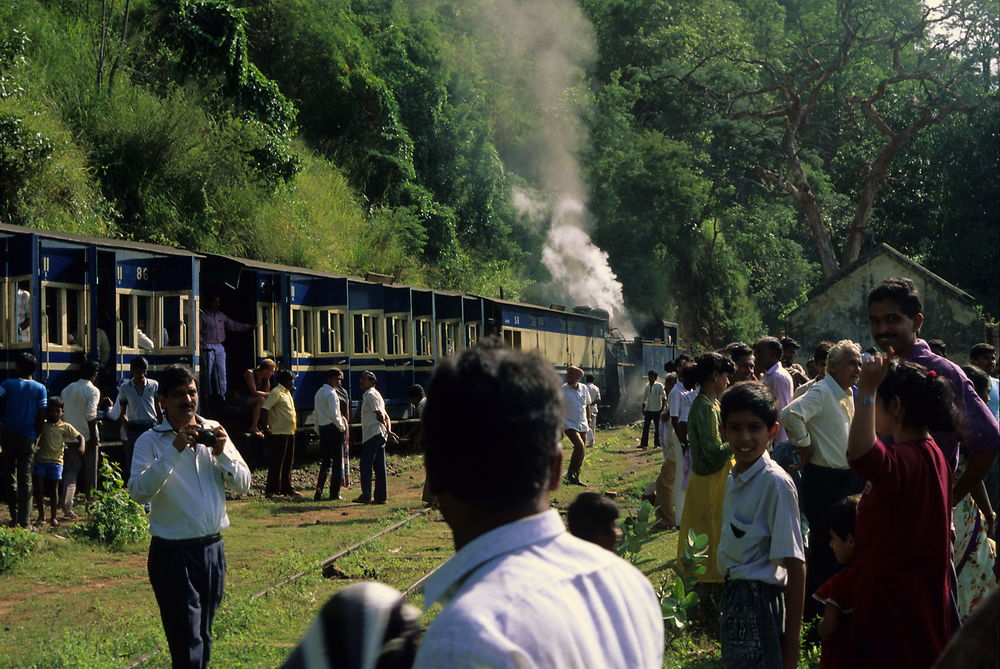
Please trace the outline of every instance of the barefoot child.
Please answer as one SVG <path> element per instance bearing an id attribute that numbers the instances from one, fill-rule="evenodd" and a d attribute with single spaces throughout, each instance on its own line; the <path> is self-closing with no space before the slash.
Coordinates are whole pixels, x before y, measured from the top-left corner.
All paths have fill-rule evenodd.
<path id="1" fill-rule="evenodd" d="M 825 608 L 818 629 L 822 642 L 820 669 L 833 669 L 850 667 L 849 655 L 850 625 L 852 617 L 853 571 L 850 566 L 854 560 L 855 546 L 855 521 L 860 495 L 852 495 L 836 503 L 829 509 L 826 519 L 829 532 L 829 543 L 836 559 L 843 567 L 816 590 L 812 597 L 824 604 Z"/>
<path id="2" fill-rule="evenodd" d="M 795 669 L 798 659 L 804 599 L 805 567 L 797 493 L 791 477 L 767 455 L 767 447 L 778 431 L 777 408 L 774 397 L 763 384 L 742 381 L 723 393 L 720 401 L 722 438 L 726 440 L 736 461 L 727 479 L 721 538 L 717 558 L 718 569 L 726 578 L 723 593 L 721 641 L 723 663 L 728 669 L 749 668 Z"/>
<path id="3" fill-rule="evenodd" d="M 75 442 L 79 453 L 83 454 L 85 446 L 83 436 L 71 425 L 63 421 L 63 403 L 59 397 L 49 397 L 45 422 L 42 427 L 33 470 L 34 480 L 34 496 L 38 514 L 36 525 L 41 526 L 44 522 L 44 496 L 50 496 L 51 524 L 54 528 L 60 524 L 57 519 L 58 497 L 58 488 L 62 473 L 64 446 Z"/>

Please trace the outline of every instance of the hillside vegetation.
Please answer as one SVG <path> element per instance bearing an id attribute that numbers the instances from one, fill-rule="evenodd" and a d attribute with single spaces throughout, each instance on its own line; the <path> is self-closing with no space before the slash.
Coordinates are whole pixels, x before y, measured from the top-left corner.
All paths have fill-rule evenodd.
<path id="1" fill-rule="evenodd" d="M 515 192 L 552 205 L 552 169 L 538 148 L 551 146 L 553 113 L 536 93 L 545 68 L 565 57 L 572 85 L 555 96 L 567 100 L 578 135 L 567 152 L 585 185 L 588 233 L 608 255 L 633 316 L 678 319 L 688 342 L 715 343 L 775 327 L 821 278 L 873 242 L 888 242 L 980 298 L 988 312 L 998 314 L 996 227 L 1000 154 L 997 94 L 997 8 L 991 2 L 947 0 L 942 7 L 961 6 L 946 35 L 922 20 L 919 0 L 800 0 L 553 0 L 540 6 L 581 17 L 531 49 L 514 49 L 532 3 L 493 0 L 9 0 L 0 7 L 0 222 L 162 243 L 344 273 L 383 272 L 402 282 L 541 301 L 559 297 L 541 260 L 547 217 L 518 204 Z"/>

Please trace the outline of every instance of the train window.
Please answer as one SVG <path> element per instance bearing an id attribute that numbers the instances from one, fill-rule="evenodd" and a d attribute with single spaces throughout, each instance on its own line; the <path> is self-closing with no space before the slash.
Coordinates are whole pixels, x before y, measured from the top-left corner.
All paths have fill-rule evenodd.
<path id="1" fill-rule="evenodd" d="M 432 324 L 430 320 L 425 318 L 418 318 L 416 321 L 416 355 L 420 357 L 431 357 L 433 354 L 432 348 L 433 336 Z"/>
<path id="2" fill-rule="evenodd" d="M 458 324 L 453 322 L 439 322 L 438 353 L 438 357 L 446 357 L 454 355 L 456 353 L 458 342 Z"/>
<path id="3" fill-rule="evenodd" d="M 467 342 L 469 347 L 475 346 L 480 337 L 480 327 L 479 323 L 472 323 L 466 325 Z"/>
<path id="4" fill-rule="evenodd" d="M 184 347 L 188 345 L 188 327 L 187 323 L 188 317 L 189 297 L 180 295 L 170 295 L 160 298 L 161 306 L 160 310 L 161 334 L 162 339 L 161 346 L 168 347 Z"/>
<path id="5" fill-rule="evenodd" d="M 520 350 L 522 347 L 522 334 L 520 331 L 516 331 L 505 329 L 503 332 L 503 337 L 505 344 L 516 350 Z"/>
<path id="6" fill-rule="evenodd" d="M 355 314 L 353 320 L 353 348 L 355 353 L 376 353 L 376 328 L 375 317 L 370 314 Z"/>
<path id="7" fill-rule="evenodd" d="M 15 318 L 13 325 L 14 331 L 10 339 L 18 344 L 31 344 L 31 328 L 32 308 L 30 286 L 30 280 L 21 280 L 11 283 L 11 295 L 10 302 L 14 304 Z"/>
<path id="8" fill-rule="evenodd" d="M 410 351 L 410 325 L 408 316 L 386 316 L 385 321 L 386 343 L 386 355 L 407 355 Z"/>
<path id="9" fill-rule="evenodd" d="M 333 311 L 322 311 L 318 313 L 319 319 L 319 351 L 322 353 L 339 353 L 344 351 L 343 340 L 344 314 Z"/>
<path id="10" fill-rule="evenodd" d="M 134 313 L 132 296 L 127 294 L 119 294 L 118 299 L 118 317 L 119 325 L 118 330 L 119 346 L 123 348 L 135 348 L 135 336 L 133 324 Z"/>
<path id="11" fill-rule="evenodd" d="M 297 354 L 310 354 L 314 352 L 314 346 L 313 325 L 311 316 L 312 312 L 304 308 L 298 307 L 292 307 L 292 332 L 293 352 Z"/>
<path id="12" fill-rule="evenodd" d="M 278 327 L 280 323 L 278 309 L 279 305 L 271 303 L 258 303 L 258 323 L 257 328 L 258 354 L 262 357 L 276 357 L 281 356 L 281 346 Z"/>
<path id="13" fill-rule="evenodd" d="M 47 285 L 43 289 L 42 309 L 44 341 L 47 345 L 81 347 L 86 340 L 85 305 L 84 290 Z"/>
<path id="14" fill-rule="evenodd" d="M 134 328 L 136 333 L 134 335 L 137 347 L 145 351 L 152 350 L 157 347 L 156 341 L 159 337 L 156 333 L 155 323 L 152 318 L 152 308 L 153 300 L 151 296 L 143 295 L 133 295 L 135 302 L 135 309 L 136 319 Z"/>

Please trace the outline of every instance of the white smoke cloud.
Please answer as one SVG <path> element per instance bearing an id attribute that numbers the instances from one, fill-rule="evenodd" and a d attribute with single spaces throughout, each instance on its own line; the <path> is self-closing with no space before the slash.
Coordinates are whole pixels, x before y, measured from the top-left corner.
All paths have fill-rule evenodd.
<path id="1" fill-rule="evenodd" d="M 529 157 L 543 201 L 520 189 L 513 190 L 512 198 L 515 208 L 534 222 L 547 221 L 548 228 L 542 261 L 553 277 L 552 293 L 573 304 L 602 308 L 609 312 L 613 325 L 628 333 L 634 331 L 625 309 L 621 285 L 608 262 L 608 254 L 596 246 L 590 238 L 591 218 L 586 209 L 587 189 L 577 157 L 587 138 L 576 101 L 579 83 L 583 81 L 585 69 L 595 59 L 596 45 L 593 29 L 575 0 L 478 0 L 480 38 L 500 44 L 509 56 L 504 66 L 525 68 L 524 76 L 529 85 L 521 91 L 524 105 L 539 114 L 539 128 Z"/>

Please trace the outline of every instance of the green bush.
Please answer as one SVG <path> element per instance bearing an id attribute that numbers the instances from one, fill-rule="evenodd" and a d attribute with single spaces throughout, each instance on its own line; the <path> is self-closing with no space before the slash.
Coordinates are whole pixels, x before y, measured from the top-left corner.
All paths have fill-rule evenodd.
<path id="1" fill-rule="evenodd" d="M 128 544 L 142 539 L 146 534 L 148 523 L 143 507 L 132 500 L 124 487 L 119 467 L 104 460 L 101 465 L 101 482 L 98 489 L 94 494 L 95 499 L 89 506 L 86 520 L 74 532 L 80 536 L 95 540 L 116 550 L 120 550 Z"/>
<path id="2" fill-rule="evenodd" d="M 0 573 L 12 570 L 26 559 L 35 546 L 37 535 L 25 529 L 0 527 Z"/>

